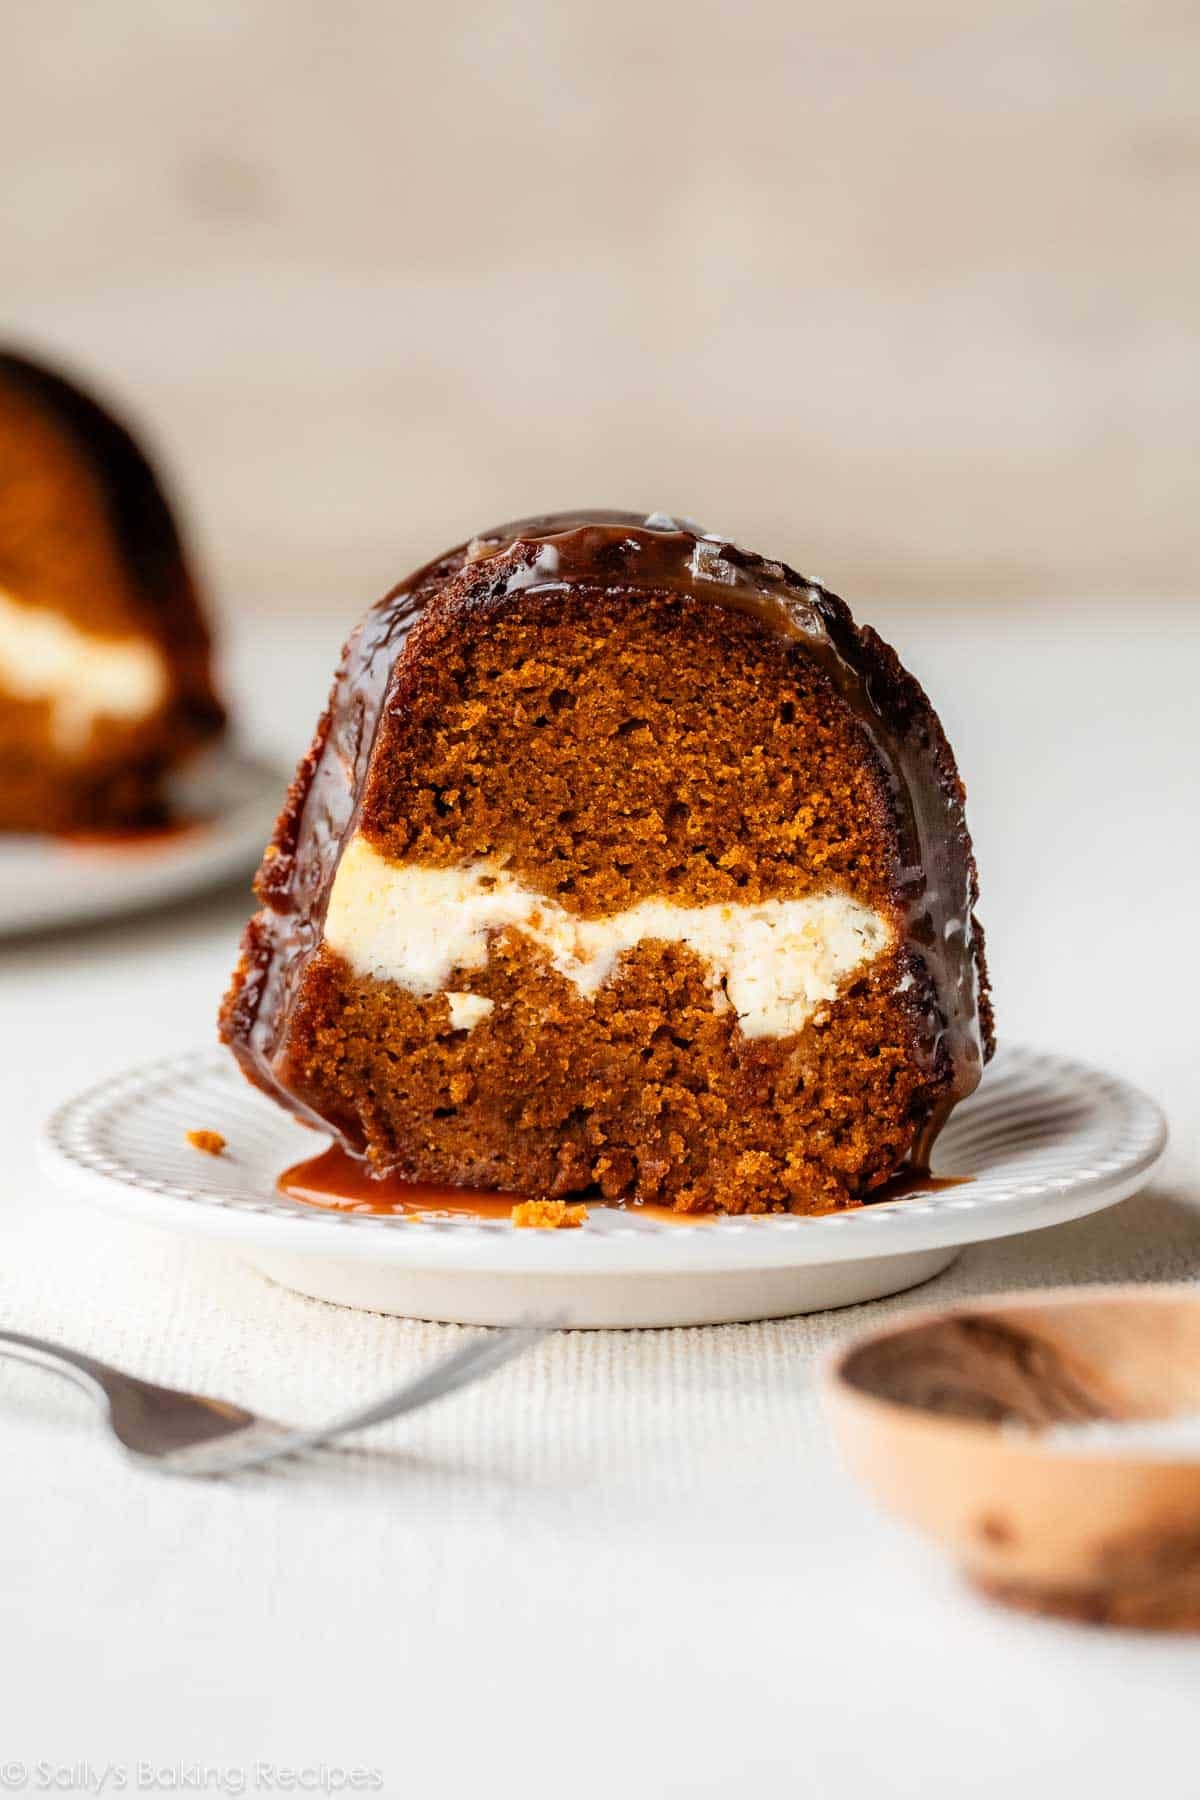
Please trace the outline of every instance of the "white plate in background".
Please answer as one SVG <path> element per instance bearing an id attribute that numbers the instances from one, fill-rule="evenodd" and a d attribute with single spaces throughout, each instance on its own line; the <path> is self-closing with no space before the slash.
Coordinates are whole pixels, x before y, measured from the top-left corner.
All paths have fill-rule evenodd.
<path id="1" fill-rule="evenodd" d="M 272 830 L 287 787 L 287 778 L 281 771 L 229 744 L 210 750 L 168 781 L 171 808 L 188 823 L 179 830 L 115 838 L 111 844 L 98 839 L 0 834 L 0 935 L 87 923 L 195 895 L 254 871 Z"/>
<path id="2" fill-rule="evenodd" d="M 388 1313 L 468 1324 L 500 1324 L 555 1311 L 576 1327 L 676 1326 L 752 1320 L 855 1303 L 900 1291 L 943 1271 L 963 1246 L 1073 1220 L 1129 1197 L 1148 1180 L 1166 1145 L 1166 1125 L 1155 1103 L 1118 1078 L 1057 1056 L 1008 1046 L 997 1055 L 977 1093 L 957 1110 L 936 1147 L 936 1175 L 966 1177 L 964 1184 L 816 1218 L 774 1215 L 679 1224 L 630 1209 L 594 1208 L 585 1227 L 563 1231 L 518 1230 L 505 1220 L 401 1218 L 331 1211 L 286 1200 L 274 1186 L 284 1168 L 318 1152 L 324 1143 L 248 1084 L 227 1053 L 208 1049 L 145 1065 L 113 1077 L 63 1105 L 48 1123 L 44 1142 L 51 1172 L 90 1204 L 155 1224 L 218 1238 L 273 1280 L 318 1299 Z M 199 1128 L 217 1130 L 229 1145 L 220 1158 L 193 1150 L 184 1133 Z"/>

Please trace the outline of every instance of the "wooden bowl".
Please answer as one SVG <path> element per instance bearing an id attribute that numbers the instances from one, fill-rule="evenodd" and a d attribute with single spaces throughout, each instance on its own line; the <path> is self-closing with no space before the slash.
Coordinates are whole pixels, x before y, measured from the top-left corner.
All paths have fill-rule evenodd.
<path id="1" fill-rule="evenodd" d="M 1129 1422 L 1200 1413 L 1200 1290 L 1113 1287 L 1011 1295 L 917 1313 L 857 1338 L 827 1361 L 824 1381 L 836 1432 L 849 1464 L 886 1507 L 939 1542 L 987 1594 L 1009 1603 L 1076 1619 L 1167 1629 L 1200 1630 L 1200 1451 L 1178 1452 L 1112 1445 L 1109 1431 L 1067 1447 L 1044 1434 L 1047 1427 L 1100 1421 Z"/>

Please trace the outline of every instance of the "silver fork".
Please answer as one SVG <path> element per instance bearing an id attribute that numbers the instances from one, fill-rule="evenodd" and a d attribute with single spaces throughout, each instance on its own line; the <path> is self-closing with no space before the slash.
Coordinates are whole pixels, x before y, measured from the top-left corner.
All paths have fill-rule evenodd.
<path id="1" fill-rule="evenodd" d="M 172 1474 L 204 1477 L 231 1474 L 319 1446 L 343 1435 L 421 1408 L 489 1374 L 559 1327 L 561 1318 L 487 1332 L 474 1338 L 389 1394 L 312 1429 L 287 1427 L 229 1403 L 145 1382 L 79 1352 L 15 1332 L 0 1331 L 0 1353 L 67 1377 L 88 1392 L 99 1404 L 114 1435 L 133 1460 Z"/>

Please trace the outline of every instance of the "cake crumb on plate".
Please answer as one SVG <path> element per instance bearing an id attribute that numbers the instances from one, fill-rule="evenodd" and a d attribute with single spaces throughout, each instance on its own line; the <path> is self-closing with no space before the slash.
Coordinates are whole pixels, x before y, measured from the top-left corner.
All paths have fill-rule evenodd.
<path id="1" fill-rule="evenodd" d="M 226 1148 L 226 1139 L 220 1132 L 207 1129 L 188 1130 L 185 1135 L 189 1144 L 197 1150 L 213 1156 L 220 1156 Z"/>
<path id="2" fill-rule="evenodd" d="M 588 1209 L 585 1204 L 569 1204 L 562 1200 L 527 1200 L 514 1205 L 511 1215 L 513 1226 L 520 1228 L 557 1229 L 579 1227 L 586 1222 Z"/>

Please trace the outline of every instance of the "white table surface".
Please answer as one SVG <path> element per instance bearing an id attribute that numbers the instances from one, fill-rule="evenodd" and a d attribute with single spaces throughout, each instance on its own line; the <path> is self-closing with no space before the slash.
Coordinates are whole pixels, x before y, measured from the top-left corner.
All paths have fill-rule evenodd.
<path id="1" fill-rule="evenodd" d="M 1171 1159 L 1153 1189 L 1106 1216 L 973 1251 L 917 1295 L 830 1316 L 697 1332 L 563 1335 L 479 1389 L 364 1440 L 362 1450 L 223 1485 L 185 1485 L 126 1468 L 103 1440 L 82 1396 L 38 1373 L 0 1364 L 0 1593 L 4 1595 L 0 1783 L 44 1792 L 65 1766 L 77 1792 L 117 1763 L 131 1791 L 154 1791 L 139 1763 L 159 1766 L 159 1792 L 204 1763 L 213 1791 L 269 1791 L 254 1765 L 377 1770 L 386 1795 L 839 1794 L 881 1796 L 1192 1790 L 1200 1639 L 1159 1640 L 1037 1622 L 984 1607 L 929 1550 L 875 1514 L 832 1455 L 812 1384 L 814 1352 L 874 1317 L 940 1296 L 1073 1280 L 1194 1279 L 1200 1274 L 1200 993 L 1197 978 L 1200 609 L 1079 604 L 878 617 L 940 703 L 970 787 L 1001 1033 L 1107 1063 L 1157 1094 L 1172 1117 Z M 217 1391 L 297 1422 L 385 1387 L 456 1339 L 457 1331 L 341 1311 L 275 1289 L 215 1248 L 90 1215 L 37 1173 L 32 1146 L 39 1121 L 59 1098 L 122 1064 L 207 1041 L 247 900 L 238 892 L 117 925 L 0 945 L 5 1080 L 0 1087 L 0 1323 L 71 1342 L 152 1378 Z M 290 759 L 306 740 L 346 619 L 244 629 L 232 663 L 258 739 Z"/>

